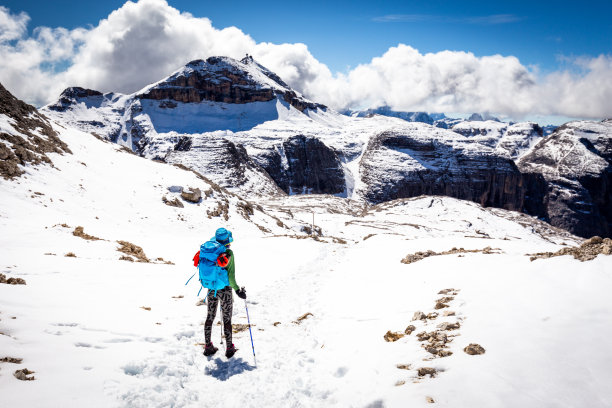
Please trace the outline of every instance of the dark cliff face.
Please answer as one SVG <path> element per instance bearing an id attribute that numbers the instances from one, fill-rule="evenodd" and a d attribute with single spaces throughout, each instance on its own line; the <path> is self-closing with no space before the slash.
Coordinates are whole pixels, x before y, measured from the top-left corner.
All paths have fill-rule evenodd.
<path id="1" fill-rule="evenodd" d="M 272 151 L 259 156 L 256 160 L 267 172 L 281 189 L 287 193 L 339 194 L 344 192 L 346 188 L 342 164 L 337 154 L 318 139 L 301 135 L 296 135 L 283 142 L 282 149 Z"/>
<path id="2" fill-rule="evenodd" d="M 170 100 L 186 103 L 199 103 L 205 101 L 239 104 L 270 101 L 278 97 L 301 111 L 308 109 L 326 108 L 324 105 L 316 104 L 300 97 L 293 91 L 276 75 L 258 64 L 248 57 L 239 62 L 225 57 L 211 57 L 206 60 L 196 60 L 187 64 L 186 69 L 172 76 L 162 83 L 136 96 L 141 99 Z M 248 71 L 249 67 L 273 81 L 278 87 L 270 86 L 257 81 Z"/>
<path id="3" fill-rule="evenodd" d="M 600 123 L 588 122 L 574 122 L 561 126 L 538 143 L 531 152 L 520 159 L 518 166 L 527 178 L 541 177 L 545 182 L 545 187 L 539 191 L 531 189 L 530 195 L 542 203 L 532 214 L 541 217 L 553 225 L 567 230 L 579 236 L 588 237 L 595 235 L 606 237 L 612 236 L 612 122 L 606 121 Z"/>
<path id="4" fill-rule="evenodd" d="M 46 153 L 71 153 L 70 149 L 58 136 L 46 118 L 38 112 L 36 108 L 16 98 L 0 84 L 0 114 L 5 115 L 9 118 L 11 125 L 16 132 L 7 133 L 0 131 L 0 140 L 5 142 L 0 144 L 0 176 L 8 179 L 19 176 L 24 173 L 18 166 L 27 164 L 52 163 Z"/>
<path id="5" fill-rule="evenodd" d="M 104 95 L 100 92 L 95 90 L 87 89 L 79 87 L 69 87 L 62 92 L 57 102 L 48 106 L 48 109 L 59 112 L 64 112 L 78 102 L 78 100 L 82 98 L 95 97 L 101 97 Z"/>
<path id="6" fill-rule="evenodd" d="M 511 160 L 497 156 L 489 150 L 484 149 L 478 150 L 470 149 L 468 145 L 454 145 L 450 142 L 432 138 L 428 139 L 411 136 L 410 132 L 400 132 L 388 131 L 380 134 L 372 139 L 361 161 L 362 180 L 367 186 L 365 193 L 366 199 L 373 203 L 422 195 L 443 195 L 473 201 L 485 206 L 490 206 L 514 210 L 522 210 L 525 191 L 522 175 Z"/>

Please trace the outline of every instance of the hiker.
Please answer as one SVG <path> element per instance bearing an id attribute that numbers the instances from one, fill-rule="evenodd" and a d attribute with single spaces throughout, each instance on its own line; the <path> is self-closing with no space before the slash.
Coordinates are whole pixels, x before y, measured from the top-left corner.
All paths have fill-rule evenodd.
<path id="1" fill-rule="evenodd" d="M 233 240 L 232 233 L 224 228 L 218 228 L 211 242 L 221 244 L 221 248 L 217 251 L 224 251 L 218 255 L 216 265 L 223 269 L 221 281 L 229 284 L 216 290 L 210 289 L 207 294 L 208 312 L 204 327 L 205 339 L 205 343 L 204 355 L 209 356 L 215 354 L 219 349 L 213 345 L 211 339 L 213 322 L 215 318 L 217 309 L 217 304 L 220 300 L 220 304 L 227 347 L 225 352 L 226 357 L 231 358 L 237 350 L 232 342 L 232 326 L 231 322 L 233 305 L 233 298 L 232 289 L 235 289 L 237 295 L 242 299 L 246 299 L 246 293 L 245 289 L 238 286 L 235 279 L 235 270 L 234 255 L 230 247 Z M 194 266 L 198 266 L 202 261 L 199 250 L 194 257 Z"/>

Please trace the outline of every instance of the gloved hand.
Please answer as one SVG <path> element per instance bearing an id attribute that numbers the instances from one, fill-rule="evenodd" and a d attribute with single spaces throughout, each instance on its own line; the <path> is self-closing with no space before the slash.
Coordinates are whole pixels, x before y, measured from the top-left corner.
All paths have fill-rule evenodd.
<path id="1" fill-rule="evenodd" d="M 242 299 L 246 299 L 246 291 L 244 287 L 241 288 L 237 290 L 236 291 L 237 296 Z"/>

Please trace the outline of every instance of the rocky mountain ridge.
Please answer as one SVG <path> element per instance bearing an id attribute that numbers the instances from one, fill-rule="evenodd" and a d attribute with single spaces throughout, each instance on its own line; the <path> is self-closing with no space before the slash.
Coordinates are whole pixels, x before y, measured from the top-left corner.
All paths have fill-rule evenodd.
<path id="1" fill-rule="evenodd" d="M 595 130 L 601 137 L 592 148 L 582 142 L 584 152 L 569 164 L 591 169 L 588 177 L 570 171 L 559 175 L 550 169 L 558 162 L 565 163 L 550 147 L 556 144 L 565 145 L 567 126 L 578 129 L 584 124 L 566 125 L 547 137 L 541 127 L 534 123 L 509 124 L 493 120 L 460 121 L 448 129 L 431 124 L 414 122 L 419 113 L 405 119 L 375 114 L 368 117 L 347 117 L 308 100 L 291 90 L 280 78 L 249 58 L 238 61 L 225 57 L 193 61 L 167 78 L 132 95 L 106 94 L 80 88 L 68 88 L 56 103 L 43 108 L 42 112 L 58 122 L 81 129 L 130 148 L 144 157 L 187 166 L 207 176 L 220 185 L 247 197 L 321 193 L 348 197 L 372 204 L 422 195 L 446 195 L 490 206 L 525 212 L 584 236 L 609 234 L 610 202 L 607 183 L 609 161 L 606 144 L 610 137 L 605 123 Z"/>
<path id="2" fill-rule="evenodd" d="M 53 164 L 46 153 L 71 153 L 69 148 L 58 136 L 45 116 L 40 114 L 36 108 L 16 98 L 0 84 L 0 176 L 9 179 L 19 176 L 24 173 L 23 166 L 34 165 L 41 163 Z"/>

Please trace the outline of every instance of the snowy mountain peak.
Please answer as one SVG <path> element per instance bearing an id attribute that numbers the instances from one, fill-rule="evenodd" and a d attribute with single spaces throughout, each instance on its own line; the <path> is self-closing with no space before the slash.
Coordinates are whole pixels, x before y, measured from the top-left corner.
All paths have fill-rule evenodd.
<path id="1" fill-rule="evenodd" d="M 218 56 L 209 57 L 205 60 L 199 59 L 190 62 L 163 80 L 148 86 L 135 94 L 141 99 L 153 99 L 158 100 L 167 99 L 185 103 L 199 103 L 205 101 L 239 104 L 254 102 L 268 102 L 274 99 L 281 99 L 302 112 L 307 109 L 315 110 L 326 106 L 310 101 L 292 89 L 277 75 L 255 61 L 252 57 L 248 56 L 239 61 L 230 57 Z"/>

